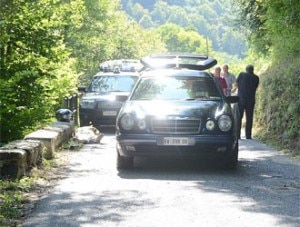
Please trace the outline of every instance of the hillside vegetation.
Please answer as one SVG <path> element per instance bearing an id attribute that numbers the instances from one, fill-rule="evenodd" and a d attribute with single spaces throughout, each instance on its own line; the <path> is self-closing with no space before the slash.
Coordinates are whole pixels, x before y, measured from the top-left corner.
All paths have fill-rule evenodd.
<path id="1" fill-rule="evenodd" d="M 207 38 L 211 41 L 214 51 L 226 53 L 231 56 L 235 56 L 239 58 L 245 57 L 247 49 L 246 38 L 245 34 L 239 30 L 239 28 L 234 26 L 235 22 L 235 16 L 232 5 L 234 1 L 229 0 L 225 1 L 219 0 L 214 1 L 202 0 L 182 0 L 178 1 L 170 0 L 152 0 L 148 1 L 142 0 L 122 0 L 122 5 L 127 14 L 135 20 L 140 25 L 144 28 L 149 29 L 156 28 L 165 24 L 175 24 L 183 28 L 189 29 L 193 29 L 202 36 Z"/>
<path id="2" fill-rule="evenodd" d="M 256 114 L 256 123 L 258 134 L 260 138 L 280 147 L 291 149 L 295 155 L 300 155 L 300 60 L 300 26 L 300 2 L 297 0 L 283 1 L 285 0 L 265 1 L 254 1 L 238 0 L 237 9 L 241 12 L 240 23 L 248 32 L 248 38 L 252 51 L 264 55 L 264 67 L 261 67 L 261 83 L 258 95 Z M 254 64 L 256 59 L 253 59 Z"/>
<path id="3" fill-rule="evenodd" d="M 257 133 L 260 138 L 261 139 L 284 149 L 290 149 L 294 155 L 300 155 L 300 139 L 299 135 L 300 115 L 300 67 L 299 69 L 300 56 L 299 55 L 292 58 L 284 59 L 280 61 L 275 61 L 260 75 L 261 81 L 260 88 L 258 92 L 258 97 L 256 113 L 256 123 Z"/>

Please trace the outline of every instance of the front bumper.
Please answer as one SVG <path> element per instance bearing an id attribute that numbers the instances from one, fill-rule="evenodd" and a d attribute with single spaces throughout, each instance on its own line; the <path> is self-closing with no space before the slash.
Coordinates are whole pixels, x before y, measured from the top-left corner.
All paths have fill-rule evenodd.
<path id="1" fill-rule="evenodd" d="M 132 135 L 122 135 L 116 135 L 117 145 L 117 149 L 120 155 L 129 157 L 140 156 L 148 157 L 169 156 L 183 156 L 190 157 L 197 156 L 201 157 L 232 156 L 237 149 L 238 144 L 238 140 L 232 136 L 217 136 L 189 135 L 188 138 L 195 142 L 191 145 L 180 146 L 164 145 L 160 145 L 163 138 L 167 136 L 163 135 L 142 135 L 138 134 Z"/>
<path id="2" fill-rule="evenodd" d="M 109 109 L 105 110 L 89 109 L 80 109 L 79 113 L 81 126 L 86 126 L 92 124 L 94 127 L 111 126 L 115 127 L 116 123 L 116 118 L 118 113 L 120 109 Z"/>

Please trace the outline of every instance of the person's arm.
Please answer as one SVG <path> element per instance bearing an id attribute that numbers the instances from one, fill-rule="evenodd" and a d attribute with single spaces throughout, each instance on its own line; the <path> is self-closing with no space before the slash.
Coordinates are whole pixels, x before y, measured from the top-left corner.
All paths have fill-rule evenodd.
<path id="1" fill-rule="evenodd" d="M 237 94 L 237 92 L 239 88 L 239 83 L 241 79 L 242 75 L 242 73 L 240 73 L 235 81 L 234 86 L 234 90 Z"/>
<path id="2" fill-rule="evenodd" d="M 226 81 L 225 78 L 222 78 L 222 89 L 225 96 L 227 93 L 227 88 L 228 86 Z"/>

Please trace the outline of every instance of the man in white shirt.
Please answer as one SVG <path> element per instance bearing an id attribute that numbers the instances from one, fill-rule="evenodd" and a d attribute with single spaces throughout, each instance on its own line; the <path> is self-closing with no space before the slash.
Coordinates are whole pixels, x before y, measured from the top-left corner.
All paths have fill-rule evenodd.
<path id="1" fill-rule="evenodd" d="M 225 78 L 227 85 L 227 90 L 226 95 L 229 96 L 232 94 L 234 88 L 233 87 L 234 83 L 235 85 L 236 80 L 235 76 L 233 74 L 229 73 L 229 68 L 227 64 L 226 64 L 221 68 L 223 68 L 223 72 L 222 72 L 221 76 Z"/>

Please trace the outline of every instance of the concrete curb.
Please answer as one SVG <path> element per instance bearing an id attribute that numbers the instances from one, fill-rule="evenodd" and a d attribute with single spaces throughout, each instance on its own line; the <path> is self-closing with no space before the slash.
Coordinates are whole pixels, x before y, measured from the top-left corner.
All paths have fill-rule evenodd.
<path id="1" fill-rule="evenodd" d="M 72 137 L 74 130 L 74 122 L 57 122 L 52 123 L 47 127 L 40 129 L 25 136 L 23 140 L 13 141 L 0 148 L 0 178 L 18 179 L 29 174 L 31 168 L 38 165 L 41 161 L 43 157 L 47 159 L 51 159 L 55 157 L 56 149 L 62 145 L 62 143 L 66 141 Z"/>

